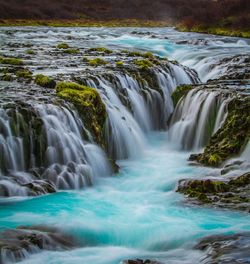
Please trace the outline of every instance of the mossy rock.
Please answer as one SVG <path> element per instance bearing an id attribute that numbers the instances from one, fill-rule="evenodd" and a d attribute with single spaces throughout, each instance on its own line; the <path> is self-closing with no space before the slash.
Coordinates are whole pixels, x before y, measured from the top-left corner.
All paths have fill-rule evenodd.
<path id="1" fill-rule="evenodd" d="M 177 192 L 183 193 L 189 197 L 202 203 L 215 205 L 220 207 L 229 208 L 240 210 L 246 210 L 250 212 L 250 174 L 249 172 L 231 179 L 219 180 L 212 179 L 196 180 L 183 180 L 179 181 Z"/>
<path id="2" fill-rule="evenodd" d="M 66 43 L 61 43 L 57 45 L 57 48 L 60 49 L 68 49 L 69 47 L 70 46 Z"/>
<path id="3" fill-rule="evenodd" d="M 30 49 L 28 50 L 26 50 L 26 54 L 31 55 L 35 55 L 36 53 L 36 52 Z"/>
<path id="4" fill-rule="evenodd" d="M 123 67 L 124 66 L 124 62 L 122 61 L 117 61 L 116 64 L 117 67 Z"/>
<path id="5" fill-rule="evenodd" d="M 246 145 L 250 139 L 250 100 L 249 96 L 244 98 L 238 98 L 234 99 L 229 103 L 228 108 L 228 114 L 226 119 L 224 123 L 220 129 L 212 136 L 209 143 L 205 148 L 203 153 L 193 156 L 195 160 L 202 164 L 209 166 L 220 166 L 224 161 L 237 155 L 241 153 Z"/>
<path id="6" fill-rule="evenodd" d="M 21 69 L 16 72 L 16 76 L 19 78 L 30 79 L 32 79 L 32 72 L 30 70 L 26 69 Z"/>
<path id="7" fill-rule="evenodd" d="M 36 75 L 35 79 L 35 83 L 40 86 L 48 88 L 55 88 L 56 84 L 56 82 L 51 78 L 42 74 L 37 74 L 39 75 Z"/>
<path id="8" fill-rule="evenodd" d="M 14 80 L 14 77 L 10 74 L 6 73 L 8 74 L 3 74 L 5 75 L 1 76 L 1 80 L 3 81 L 10 82 Z"/>
<path id="9" fill-rule="evenodd" d="M 80 52 L 80 50 L 79 49 L 71 48 L 69 49 L 65 49 L 64 48 L 63 53 L 68 54 L 79 54 Z"/>
<path id="10" fill-rule="evenodd" d="M 100 58 L 94 58 L 96 59 L 92 59 L 88 60 L 88 64 L 91 66 L 95 66 L 94 67 L 106 65 L 107 63 L 109 63 L 104 60 Z"/>
<path id="11" fill-rule="evenodd" d="M 75 83 L 67 82 L 61 82 L 56 85 L 56 91 L 58 96 L 70 102 L 75 106 L 84 122 L 85 127 L 92 132 L 94 136 L 96 141 L 104 147 L 103 138 L 103 129 L 106 119 L 106 109 L 104 104 L 99 94 L 96 89 Z"/>
<path id="12" fill-rule="evenodd" d="M 133 63 L 141 69 L 146 70 L 147 70 L 153 67 L 154 65 L 150 60 L 146 59 L 141 59 L 143 60 L 139 59 L 135 59 L 134 61 L 133 59 Z"/>
<path id="13" fill-rule="evenodd" d="M 95 48 L 91 48 L 87 51 L 94 52 L 100 52 L 106 54 L 112 54 L 113 52 L 113 51 L 108 49 L 104 47 L 97 47 Z"/>
<path id="14" fill-rule="evenodd" d="M 22 65 L 24 64 L 23 60 L 22 60 L 18 58 L 12 58 L 4 57 L 0 57 L 0 63 L 2 64 L 17 65 Z"/>
<path id="15" fill-rule="evenodd" d="M 172 94 L 171 97 L 173 101 L 174 106 L 176 106 L 181 98 L 187 94 L 188 92 L 194 88 L 192 85 L 182 85 L 178 86 Z"/>

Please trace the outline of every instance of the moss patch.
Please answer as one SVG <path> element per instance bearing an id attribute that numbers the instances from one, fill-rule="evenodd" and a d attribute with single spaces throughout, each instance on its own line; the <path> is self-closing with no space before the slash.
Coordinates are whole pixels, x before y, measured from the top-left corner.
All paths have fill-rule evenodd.
<path id="1" fill-rule="evenodd" d="M 132 62 L 141 69 L 146 70 L 152 68 L 154 66 L 152 62 L 150 60 L 146 59 L 141 59 L 143 60 L 137 59 L 136 59 Z"/>
<path id="2" fill-rule="evenodd" d="M 24 64 L 23 60 L 22 60 L 18 58 L 14 58 L 0 57 L 0 63 L 2 64 L 17 65 L 22 65 Z"/>
<path id="3" fill-rule="evenodd" d="M 249 212 L 250 206 L 250 192 L 249 188 L 250 180 L 250 173 L 246 173 L 242 175 L 229 180 L 230 181 L 213 180 L 209 179 L 201 180 L 181 180 L 178 187 L 177 191 L 186 195 L 191 198 L 195 198 L 197 200 L 202 203 L 208 203 L 213 204 L 217 206 L 242 210 L 248 210 Z"/>
<path id="4" fill-rule="evenodd" d="M 70 54 L 77 54 L 81 51 L 79 49 L 71 48 L 69 49 L 65 49 L 64 48 L 63 53 Z"/>
<path id="5" fill-rule="evenodd" d="M 35 79 L 35 83 L 40 86 L 48 88 L 54 88 L 56 86 L 56 82 L 51 78 L 42 74 L 38 74 L 40 75 L 36 75 Z"/>
<path id="6" fill-rule="evenodd" d="M 117 61 L 116 64 L 117 67 L 121 67 L 124 66 L 124 62 L 122 61 Z"/>
<path id="7" fill-rule="evenodd" d="M 94 58 L 96 59 L 92 59 L 88 60 L 88 64 L 91 66 L 97 67 L 98 66 L 107 65 L 105 64 L 109 63 L 104 60 L 100 58 Z"/>
<path id="8" fill-rule="evenodd" d="M 171 96 L 173 101 L 174 106 L 176 106 L 181 98 L 186 95 L 189 91 L 193 89 L 193 86 L 191 85 L 181 85 L 179 86 L 178 86 L 172 94 Z"/>
<path id="9" fill-rule="evenodd" d="M 34 51 L 30 49 L 28 50 L 26 50 L 26 54 L 32 55 L 36 54 L 35 51 Z"/>
<path id="10" fill-rule="evenodd" d="M 21 69 L 16 72 L 16 76 L 19 78 L 30 79 L 32 79 L 32 72 L 27 69 Z"/>
<path id="11" fill-rule="evenodd" d="M 113 52 L 113 51 L 108 49 L 104 47 L 97 47 L 95 48 L 90 48 L 89 51 L 92 52 L 100 52 L 106 54 L 112 54 Z"/>
<path id="12" fill-rule="evenodd" d="M 78 111 L 87 129 L 91 131 L 95 137 L 96 141 L 104 147 L 103 138 L 103 128 L 105 123 L 106 117 L 106 109 L 104 103 L 103 103 L 99 94 L 94 88 L 89 87 L 77 84 L 78 83 L 64 82 L 59 82 L 56 87 L 56 91 L 58 96 L 74 104 Z"/>
<path id="13" fill-rule="evenodd" d="M 201 163 L 205 165 L 212 166 L 219 166 L 223 162 L 228 159 L 240 153 L 250 139 L 250 98 L 245 97 L 247 98 L 241 99 L 238 98 L 231 101 L 228 106 L 228 115 L 223 125 L 211 138 L 210 142 L 205 148 L 203 153 L 193 156 L 194 159 Z"/>
<path id="14" fill-rule="evenodd" d="M 60 49 L 68 49 L 69 47 L 70 46 L 66 43 L 61 43 L 57 45 L 57 48 Z"/>

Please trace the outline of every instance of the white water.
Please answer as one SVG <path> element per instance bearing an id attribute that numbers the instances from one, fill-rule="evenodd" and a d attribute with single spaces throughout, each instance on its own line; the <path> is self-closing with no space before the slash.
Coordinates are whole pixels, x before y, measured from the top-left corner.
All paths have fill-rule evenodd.
<path id="1" fill-rule="evenodd" d="M 175 193 L 175 186 L 179 179 L 190 177 L 197 177 L 212 172 L 208 169 L 188 166 L 186 160 L 189 153 L 175 151 L 166 141 L 166 133 L 156 133 L 147 138 L 148 145 L 142 158 L 132 161 L 124 161 L 120 163 L 122 169 L 120 174 L 112 178 L 104 178 L 94 187 L 81 192 L 62 192 L 33 199 L 17 201 L 15 199 L 1 200 L 2 204 L 0 212 L 1 220 L 1 227 L 12 227 L 20 225 L 43 225 L 56 226 L 77 237 L 86 246 L 69 252 L 46 252 L 33 255 L 21 263 L 30 263 L 34 264 L 51 263 L 55 264 L 78 263 L 113 264 L 117 264 L 124 259 L 137 257 L 158 259 L 166 263 L 183 263 L 188 264 L 197 263 L 201 256 L 199 252 L 191 250 L 198 238 L 211 234 L 244 231 L 250 228 L 248 214 L 190 206 L 184 203 L 184 196 Z"/>
<path id="2" fill-rule="evenodd" d="M 73 235 L 83 244 L 81 248 L 66 252 L 44 252 L 30 256 L 20 263 L 29 264 L 69 264 L 73 263 L 118 264 L 123 260 L 129 258 L 147 258 L 156 259 L 169 264 L 189 264 L 198 263 L 202 256 L 200 252 L 192 250 L 198 239 L 207 235 L 222 233 L 233 233 L 250 230 L 249 214 L 187 205 L 183 196 L 174 192 L 179 179 L 193 177 L 197 178 L 219 172 L 210 169 L 188 166 L 186 161 L 190 153 L 177 151 L 176 145 L 172 146 L 167 142 L 168 134 L 157 132 L 149 135 L 148 131 L 159 126 L 154 116 L 159 112 L 152 114 L 153 105 L 148 106 L 141 94 L 137 92 L 138 86 L 130 79 L 122 77 L 119 82 L 124 85 L 133 108 L 133 115 L 127 110 L 119 97 L 103 79 L 93 83 L 98 88 L 107 107 L 109 118 L 109 126 L 112 130 L 112 137 L 108 139 L 111 147 L 110 151 L 119 157 L 130 156 L 134 159 L 120 162 L 121 172 L 113 177 L 99 177 L 94 186 L 83 191 L 64 191 L 35 198 L 0 198 L 0 229 L 14 228 L 20 225 L 45 225 L 56 226 Z M 208 66 L 218 59 L 218 53 L 223 57 L 232 54 L 239 54 L 243 51 L 250 52 L 247 43 L 238 43 L 236 39 L 216 37 L 225 40 L 215 47 L 214 36 L 202 36 L 203 40 L 210 39 L 208 47 L 196 45 L 192 41 L 206 43 L 196 39 L 202 35 L 183 33 L 177 33 L 171 29 L 153 29 L 154 33 L 160 33 L 156 39 L 146 37 L 142 38 L 131 34 L 132 29 L 105 29 L 98 29 L 26 29 L 18 30 L 11 41 L 30 42 L 37 44 L 55 45 L 70 36 L 74 39 L 68 41 L 71 46 L 104 45 L 123 48 L 130 47 L 153 51 L 162 56 L 169 55 L 173 58 L 178 58 L 187 65 L 188 63 L 198 70 L 202 79 L 206 79 L 208 67 L 204 71 L 203 75 L 200 55 L 203 49 L 209 59 L 203 62 Z M 52 109 L 44 109 L 41 114 L 45 122 L 51 129 L 49 136 L 54 137 L 60 144 L 50 143 L 52 151 L 48 151 L 48 164 L 53 167 L 52 160 L 62 163 L 59 167 L 60 171 L 65 171 L 65 164 L 69 157 L 74 160 L 78 168 L 78 159 L 90 144 L 79 140 L 79 131 L 83 128 L 70 113 L 54 111 L 53 118 L 57 121 L 50 125 Z M 177 83 L 184 83 L 188 80 L 180 68 L 173 67 L 173 73 L 164 77 L 159 73 L 159 79 L 162 84 L 165 101 L 161 101 L 158 106 L 164 111 L 162 121 L 172 112 L 168 96 Z M 224 107 L 217 108 L 218 113 L 214 128 L 215 131 L 224 117 Z M 59 154 L 62 146 L 68 149 L 66 156 L 52 156 L 53 148 Z M 199 146 L 204 134 L 201 126 L 194 146 Z M 175 43 L 183 38 L 191 40 L 191 44 L 181 45 Z M 99 161 L 99 156 L 90 158 L 88 151 L 88 161 Z M 209 104 L 205 105 L 203 115 L 209 112 Z M 68 144 L 71 136 L 76 145 Z M 143 105 L 140 109 L 135 102 L 138 101 Z M 157 96 L 151 91 L 149 97 Z M 64 123 L 57 122 L 59 120 L 68 120 Z M 213 103 L 215 95 L 208 102 Z M 163 39 L 166 35 L 170 40 Z M 97 146 L 91 145 L 96 151 Z M 178 79 L 175 84 L 174 77 Z"/>
<path id="3" fill-rule="evenodd" d="M 216 132 L 224 121 L 227 115 L 227 106 L 232 98 L 227 98 L 226 94 L 221 92 L 220 90 L 211 91 L 194 89 L 189 92 L 185 98 L 179 101 L 171 118 L 170 125 L 169 136 L 169 140 L 177 145 L 179 148 L 189 150 L 198 150 L 205 146 L 208 142 L 212 134 Z"/>
<path id="4" fill-rule="evenodd" d="M 111 174 L 111 170 L 106 155 L 101 148 L 92 142 L 88 142 L 83 139 L 82 133 L 87 132 L 76 112 L 71 112 L 65 107 L 60 107 L 50 104 L 34 105 L 36 113 L 43 120 L 43 130 L 41 134 L 44 139 L 44 144 L 46 144 L 44 160 L 42 166 L 46 167 L 41 176 L 42 179 L 47 179 L 54 183 L 60 189 L 80 189 L 86 186 L 92 185 L 98 177 L 104 177 Z M 1 110 L 1 128 L 3 132 L 0 136 L 1 139 L 0 144 L 2 162 L 1 166 L 5 171 L 1 172 L 0 179 L 0 186 L 5 189 L 6 195 L 10 196 L 17 195 L 28 195 L 24 187 L 19 186 L 31 182 L 36 179 L 28 170 L 36 169 L 37 163 L 34 148 L 34 131 L 28 127 L 26 139 L 21 134 L 15 135 L 11 128 L 10 122 L 10 118 L 4 110 Z M 31 159 L 29 165 L 25 164 L 25 140 L 27 141 L 27 136 L 32 142 L 26 147 L 30 147 L 30 154 Z M 30 126 L 20 122 L 16 126 Z M 22 115 L 16 110 L 18 117 L 22 120 Z M 11 175 L 11 182 L 7 181 Z"/>

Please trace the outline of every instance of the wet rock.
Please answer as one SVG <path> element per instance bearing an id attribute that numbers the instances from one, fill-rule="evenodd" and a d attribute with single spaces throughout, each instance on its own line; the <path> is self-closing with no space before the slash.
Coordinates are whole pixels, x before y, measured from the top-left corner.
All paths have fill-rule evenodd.
<path id="1" fill-rule="evenodd" d="M 63 234 L 59 229 L 42 226 L 35 226 L 33 227 L 19 227 L 16 229 L 11 229 L 0 233 L 0 253 L 1 251 L 0 259 L 0 263 L 3 264 L 11 262 L 17 262 L 22 260 L 32 254 L 40 252 L 42 250 L 51 250 L 55 251 L 68 250 L 75 248 L 77 244 L 71 236 Z"/>
<path id="2" fill-rule="evenodd" d="M 200 263 L 205 264 L 214 264 L 218 263 L 222 264 L 243 263 L 249 263 L 250 255 L 250 232 L 245 232 L 247 233 L 228 235 L 215 235 L 207 237 L 201 240 L 195 247 L 195 249 L 207 252 L 206 253 L 206 257 L 202 259 Z"/>
<path id="3" fill-rule="evenodd" d="M 209 166 L 220 166 L 224 161 L 237 155 L 241 153 L 246 145 L 250 139 L 250 96 L 244 96 L 240 97 L 240 95 L 234 99 L 230 101 L 227 108 L 228 110 L 227 118 L 223 123 L 220 129 L 213 134 L 209 142 L 209 143 L 201 154 L 191 156 L 189 160 L 195 160 L 202 164 Z"/>
<path id="4" fill-rule="evenodd" d="M 153 260 L 145 259 L 147 260 L 138 259 L 134 259 L 136 260 L 127 260 L 123 261 L 123 264 L 161 264 L 160 262 Z"/>
<path id="5" fill-rule="evenodd" d="M 229 179 L 225 178 L 224 180 L 206 179 L 199 180 L 189 179 L 179 181 L 177 191 L 186 195 L 190 198 L 188 201 L 201 204 L 209 204 L 212 206 L 227 208 L 246 211 L 250 213 L 250 172 L 249 172 L 239 176 Z"/>
<path id="6" fill-rule="evenodd" d="M 217 64 L 213 65 L 210 66 L 210 69 L 221 67 L 219 68 L 222 69 L 218 75 L 217 79 L 226 80 L 233 79 L 238 80 L 249 79 L 250 77 L 250 59 L 249 55 L 239 55 L 231 57 L 222 59 Z"/>
<path id="7" fill-rule="evenodd" d="M 45 180 L 35 180 L 29 183 L 23 184 L 22 186 L 27 188 L 28 190 L 28 195 L 33 196 L 44 195 L 42 194 L 52 193 L 56 192 L 56 187 L 52 182 Z"/>

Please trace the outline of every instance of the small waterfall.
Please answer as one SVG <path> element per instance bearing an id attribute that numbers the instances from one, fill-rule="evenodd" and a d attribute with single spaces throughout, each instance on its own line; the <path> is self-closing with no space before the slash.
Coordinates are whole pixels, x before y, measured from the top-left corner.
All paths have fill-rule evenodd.
<path id="1" fill-rule="evenodd" d="M 101 148 L 96 145 L 89 131 L 84 127 L 84 123 L 79 116 L 73 105 L 65 103 L 49 103 L 46 96 L 46 101 L 41 103 L 33 99 L 31 103 L 21 102 L 0 109 L 0 149 L 1 153 L 0 162 L 0 196 L 25 195 L 34 195 L 40 183 L 39 193 L 46 193 L 46 184 L 53 189 L 52 184 L 59 189 L 79 189 L 93 184 L 98 177 L 112 174 L 106 155 Z M 177 85 L 198 82 L 197 73 L 169 61 L 166 65 L 156 66 L 148 71 L 126 68 L 119 70 L 103 72 L 103 69 L 91 75 L 87 73 L 78 80 L 86 85 L 97 89 L 106 107 L 108 117 L 105 126 L 105 144 L 109 158 L 116 159 L 137 158 L 143 150 L 146 143 L 145 136 L 148 131 L 166 129 L 168 120 L 173 111 L 173 106 L 171 95 Z M 53 91 L 49 96 L 54 98 Z"/>
<path id="2" fill-rule="evenodd" d="M 168 67 L 161 68 L 157 68 L 152 71 L 150 76 L 141 75 L 140 72 L 133 73 L 127 72 L 111 73 L 83 78 L 81 80 L 85 85 L 96 88 L 99 92 L 106 106 L 108 114 L 108 121 L 106 125 L 106 138 L 109 155 L 116 159 L 124 159 L 138 156 L 143 149 L 145 140 L 145 132 L 156 130 L 166 129 L 168 120 L 173 110 L 173 106 L 171 94 L 178 85 L 186 83 L 187 84 L 198 82 L 198 80 L 195 73 L 172 63 L 168 63 Z"/>
<path id="3" fill-rule="evenodd" d="M 19 109 L 1 109 L 0 114 L 1 133 L 0 138 L 1 164 L 0 162 L 0 195 L 10 196 L 15 195 L 27 195 L 28 191 L 26 186 L 30 183 L 39 180 L 48 180 L 56 185 L 60 189 L 79 189 L 93 184 L 96 178 L 101 176 L 110 175 L 111 171 L 105 153 L 95 144 L 84 139 L 83 137 L 86 133 L 84 126 L 77 113 L 65 107 L 48 104 L 40 104 Z M 29 116 L 25 116 L 24 109 L 28 113 L 32 113 L 33 120 L 29 120 Z M 70 105 L 70 109 L 74 108 Z"/>
<path id="4" fill-rule="evenodd" d="M 169 139 L 174 143 L 178 145 L 178 147 L 187 150 L 193 149 L 194 150 L 198 150 L 203 147 L 207 144 L 212 134 L 216 132 L 224 121 L 227 115 L 227 106 L 231 99 L 227 97 L 227 93 L 222 93 L 218 90 L 193 89 L 186 96 L 186 97 L 180 100 L 174 112 L 170 122 Z"/>

